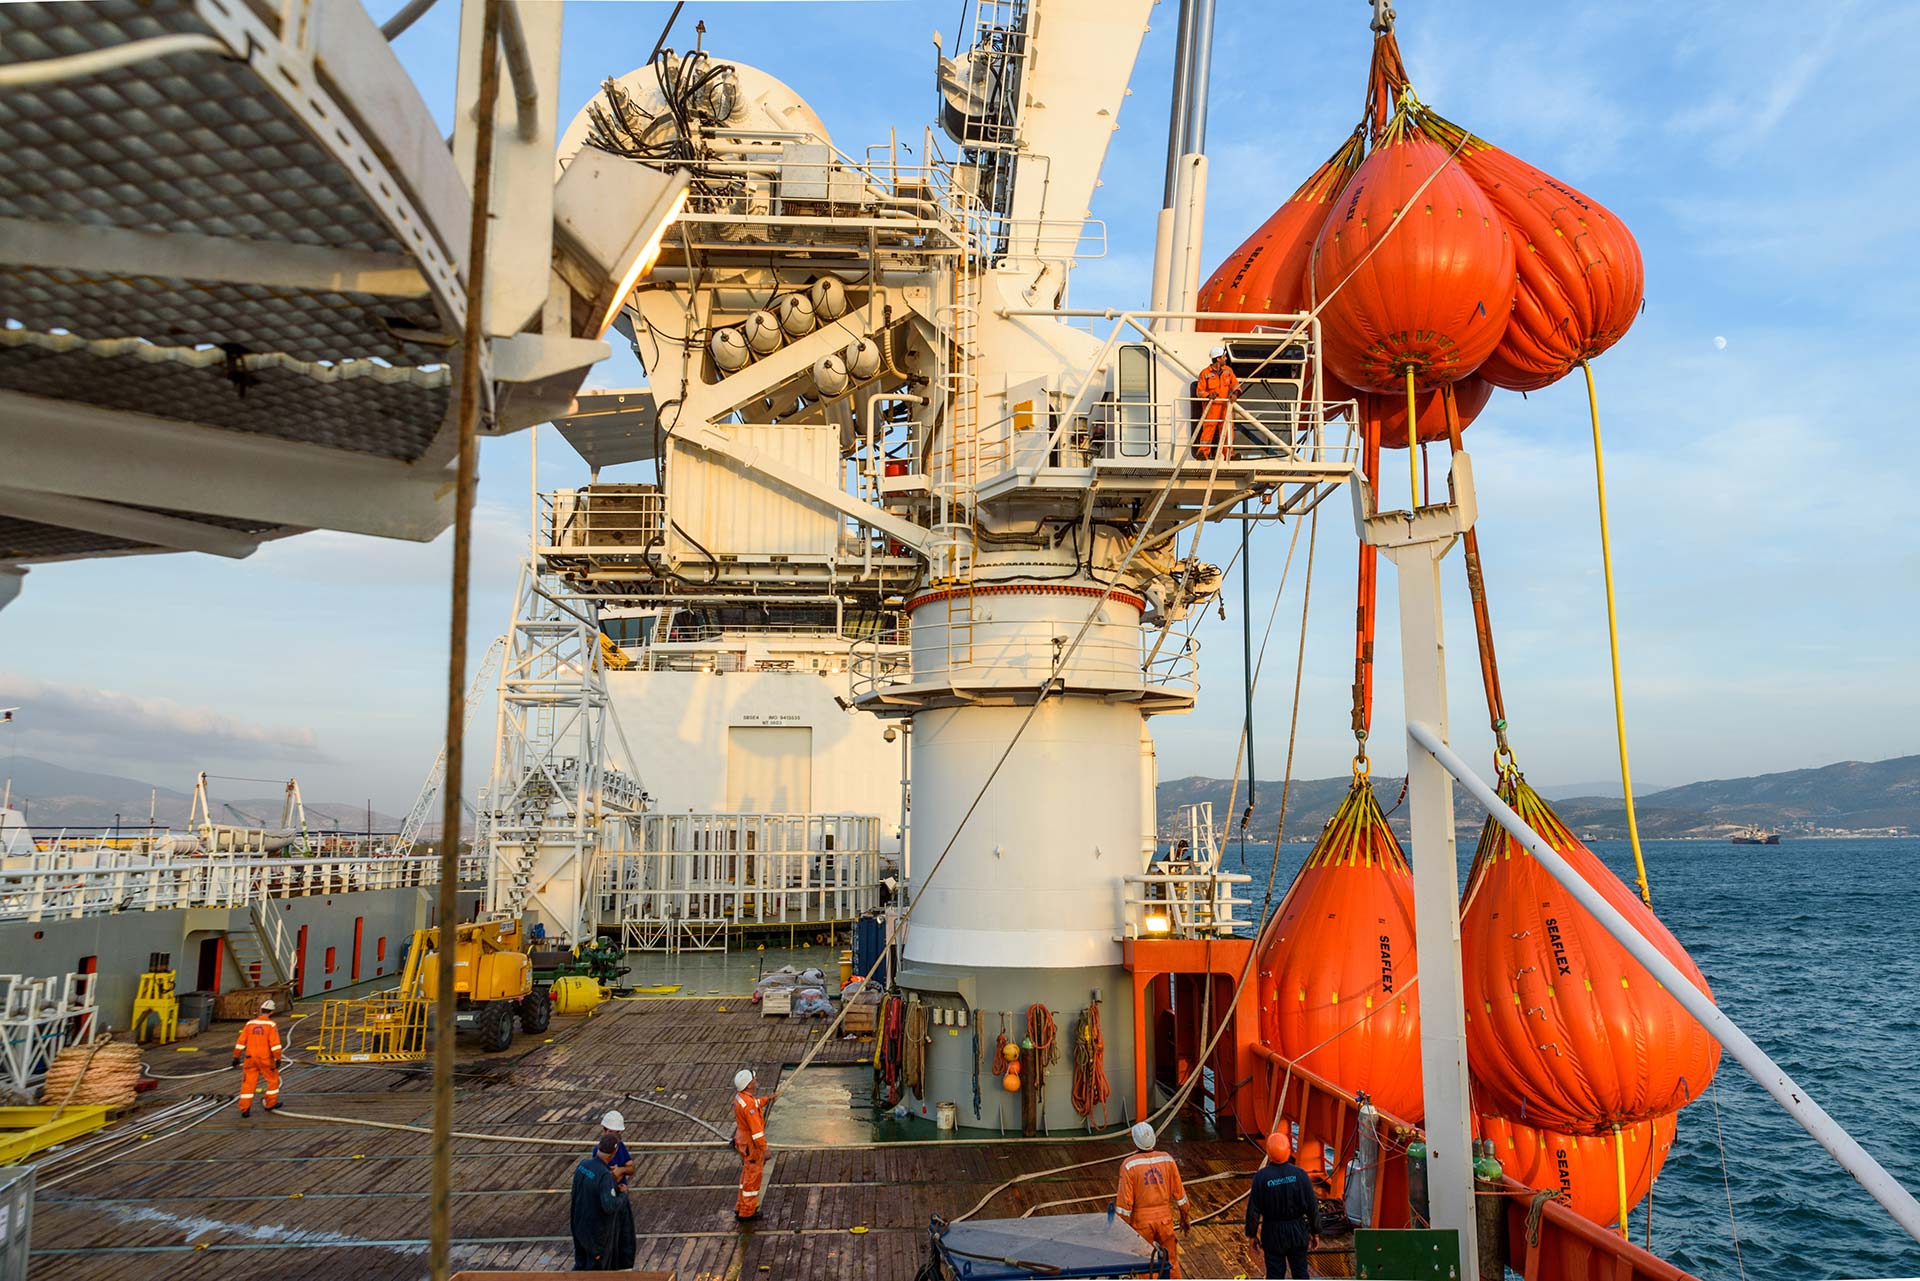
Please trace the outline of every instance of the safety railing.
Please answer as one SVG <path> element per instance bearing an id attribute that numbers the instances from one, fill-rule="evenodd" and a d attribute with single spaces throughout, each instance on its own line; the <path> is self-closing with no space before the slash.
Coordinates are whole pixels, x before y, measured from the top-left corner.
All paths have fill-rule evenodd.
<path id="1" fill-rule="evenodd" d="M 590 489 L 564 489 L 539 494 L 539 528 L 550 553 L 636 553 L 660 542 L 666 527 L 665 494 L 652 485 L 598 485 Z"/>
<path id="2" fill-rule="evenodd" d="M 804 227 L 810 235 L 874 243 L 883 251 L 905 247 L 935 252 L 959 252 L 964 246 L 968 227 L 960 208 L 965 196 L 954 184 L 952 165 L 934 152 L 930 131 L 923 140 L 921 161 L 901 164 L 899 143 L 869 149 L 864 159 L 855 158 L 818 139 L 784 131 L 729 127 L 706 131 L 706 154 L 692 163 L 700 178 L 680 219 L 701 248 L 704 225 L 750 223 L 767 227 Z"/>
<path id="3" fill-rule="evenodd" d="M 1050 636 L 996 633 L 991 622 L 972 622 L 970 656 L 945 641 L 949 622 L 936 618 L 917 621 L 908 634 L 909 645 L 856 642 L 849 650 L 850 680 L 855 697 L 870 697 L 929 683 L 979 687 L 1035 687 L 1054 677 L 1079 687 L 1150 691 L 1161 695 L 1197 696 L 1200 643 L 1196 637 L 1173 635 L 1169 638 L 1122 623 L 1097 625 L 1080 638 L 1070 660 L 1064 660 L 1065 648 Z"/>
<path id="4" fill-rule="evenodd" d="M 1252 1031 L 1240 1031 L 1243 1055 L 1232 1073 L 1240 1084 L 1230 1097 L 1237 1122 L 1247 1133 L 1264 1134 L 1285 1126 L 1294 1137 L 1296 1158 L 1324 1196 L 1343 1202 L 1348 1217 L 1359 1227 L 1402 1228 L 1418 1223 L 1412 1200 L 1408 1148 L 1422 1133 L 1419 1127 L 1382 1111 L 1252 1037 Z M 1501 1217 L 1494 1260 L 1528 1281 L 1575 1277 L 1585 1281 L 1694 1281 L 1692 1275 L 1509 1176 L 1479 1184 L 1482 1198 L 1498 1198 Z"/>
<path id="5" fill-rule="evenodd" d="M 1155 860 L 1144 873 L 1124 878 L 1121 901 L 1125 935 L 1129 938 L 1143 937 L 1185 939 L 1232 936 L 1245 924 L 1235 912 L 1252 901 L 1235 895 L 1234 887 L 1250 883 L 1251 875 L 1221 872 L 1210 801 L 1183 807 L 1181 834 L 1173 837 L 1167 857 Z"/>
<path id="6" fill-rule="evenodd" d="M 645 814 L 613 831 L 599 859 L 596 892 L 600 926 L 620 926 L 629 939 L 650 950 L 699 949 L 723 942 L 726 929 L 844 923 L 879 905 L 879 819 L 873 816 L 746 813 Z M 619 838 L 631 841 L 631 848 L 610 848 Z"/>
<path id="7" fill-rule="evenodd" d="M 1423 750 L 1487 810 L 1489 817 L 1525 848 L 1539 866 L 1556 880 L 1823 1148 L 1914 1238 L 1920 1241 L 1920 1203 L 1902 1186 L 1701 990 L 1651 941 L 1535 831 L 1425 723 L 1408 724 L 1410 753 Z"/>
<path id="8" fill-rule="evenodd" d="M 1358 456 L 1352 442 L 1323 443 L 1323 422 L 1344 414 L 1352 418 L 1353 402 L 1314 401 L 1283 393 L 1244 392 L 1237 399 L 1216 401 L 1192 396 L 1137 402 L 1105 395 L 1091 404 L 1084 418 L 1076 418 L 1062 444 L 1063 456 L 1091 462 L 1168 463 L 1183 459 L 1193 463 L 1253 463 L 1279 461 L 1350 461 Z"/>
<path id="9" fill-rule="evenodd" d="M 44 851 L 34 857 L 34 866 L 0 869 L 0 920 L 66 919 L 125 912 L 201 908 L 246 909 L 264 900 L 437 885 L 440 877 L 438 855 L 367 857 L 349 860 L 155 856 L 142 863 L 123 853 L 97 867 L 83 855 Z M 461 881 L 484 880 L 486 858 L 466 853 L 459 860 Z"/>
<path id="10" fill-rule="evenodd" d="M 426 1050 L 427 1002 L 419 997 L 390 992 L 366 998 L 328 1000 L 323 1003 L 319 1023 L 317 1058 L 322 1063 L 395 1062 L 422 1059 Z"/>

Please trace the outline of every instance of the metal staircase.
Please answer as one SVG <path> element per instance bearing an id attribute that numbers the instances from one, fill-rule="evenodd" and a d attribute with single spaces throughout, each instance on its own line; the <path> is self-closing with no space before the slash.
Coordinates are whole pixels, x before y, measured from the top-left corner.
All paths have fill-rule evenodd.
<path id="1" fill-rule="evenodd" d="M 251 986 L 293 982 L 297 968 L 297 944 L 274 909 L 273 900 L 267 899 L 249 904 L 249 929 L 227 931 L 225 949 L 234 961 L 242 978 Z"/>

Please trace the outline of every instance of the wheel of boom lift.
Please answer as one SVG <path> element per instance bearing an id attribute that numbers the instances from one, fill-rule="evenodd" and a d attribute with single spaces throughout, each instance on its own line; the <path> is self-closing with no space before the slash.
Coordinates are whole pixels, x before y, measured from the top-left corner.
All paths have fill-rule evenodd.
<path id="1" fill-rule="evenodd" d="M 552 1012 L 551 990 L 546 986 L 536 984 L 518 1004 L 518 1014 L 522 1030 L 529 1034 L 538 1034 L 546 1030 L 550 1023 Z"/>
<path id="2" fill-rule="evenodd" d="M 485 1052 L 494 1053 L 506 1050 L 512 1042 L 515 1002 L 506 1000 L 488 1002 L 476 1020 L 475 1027 L 480 1039 L 481 1047 Z"/>

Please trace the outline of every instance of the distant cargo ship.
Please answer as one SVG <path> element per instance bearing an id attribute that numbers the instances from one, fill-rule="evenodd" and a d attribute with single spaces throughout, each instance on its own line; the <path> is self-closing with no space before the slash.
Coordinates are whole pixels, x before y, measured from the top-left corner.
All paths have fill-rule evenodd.
<path id="1" fill-rule="evenodd" d="M 1755 826 L 1734 834 L 1730 839 L 1731 843 L 1743 845 L 1778 845 L 1781 840 L 1779 833 Z"/>

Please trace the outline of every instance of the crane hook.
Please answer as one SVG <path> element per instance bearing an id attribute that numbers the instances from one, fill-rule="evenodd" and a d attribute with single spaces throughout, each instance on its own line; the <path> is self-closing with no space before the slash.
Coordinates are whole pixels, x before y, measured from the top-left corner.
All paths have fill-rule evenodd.
<path id="1" fill-rule="evenodd" d="M 1373 18 L 1369 28 L 1378 35 L 1389 35 L 1393 33 L 1396 15 L 1389 0 L 1369 0 L 1373 10 Z"/>

